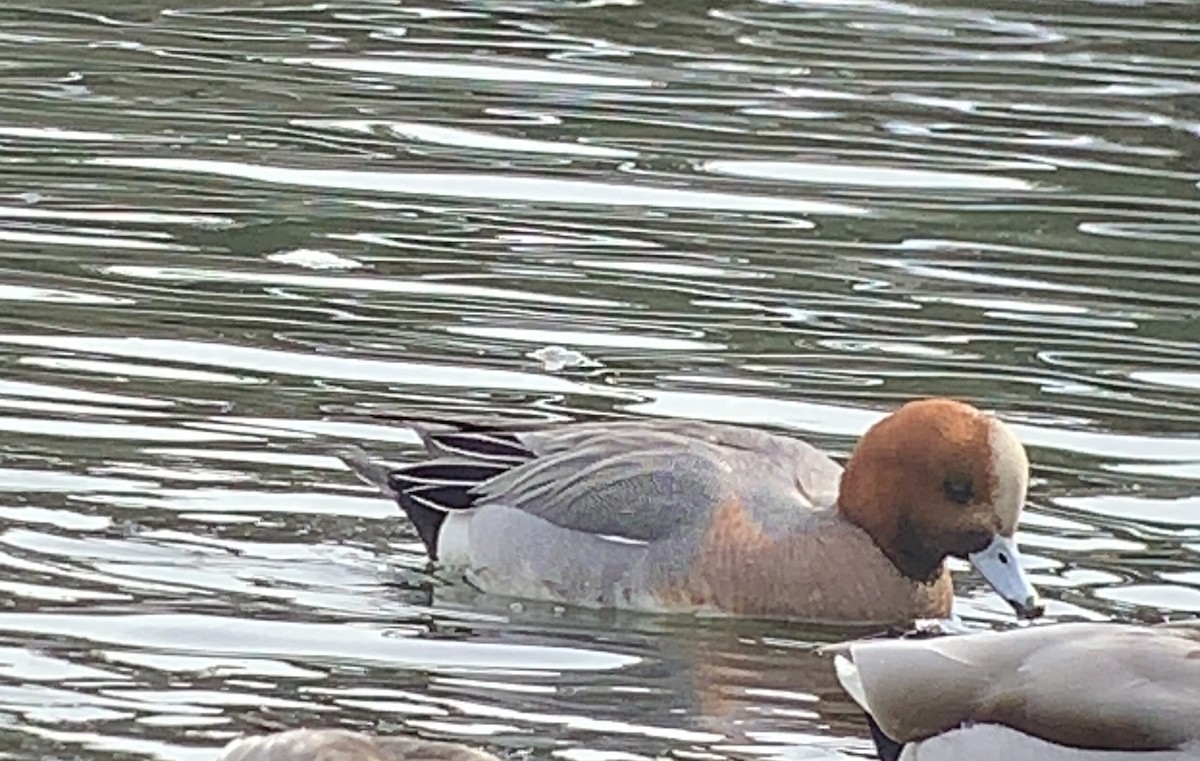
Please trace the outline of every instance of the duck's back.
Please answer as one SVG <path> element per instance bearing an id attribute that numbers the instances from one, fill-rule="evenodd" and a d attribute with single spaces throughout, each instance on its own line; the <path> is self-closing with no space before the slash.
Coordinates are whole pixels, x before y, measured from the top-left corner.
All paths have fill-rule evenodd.
<path id="1" fill-rule="evenodd" d="M 513 505 L 562 525 L 598 533 L 619 533 L 634 538 L 660 537 L 694 525 L 705 525 L 724 502 L 735 498 L 771 535 L 794 529 L 818 512 L 835 506 L 842 468 L 821 450 L 801 440 L 744 427 L 678 420 L 570 424 L 514 434 L 514 438 L 530 450 L 528 460 L 480 486 L 481 502 Z"/>

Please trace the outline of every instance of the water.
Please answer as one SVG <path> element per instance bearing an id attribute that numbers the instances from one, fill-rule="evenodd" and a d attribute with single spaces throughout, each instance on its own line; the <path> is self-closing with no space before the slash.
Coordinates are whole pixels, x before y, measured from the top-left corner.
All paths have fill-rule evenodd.
<path id="1" fill-rule="evenodd" d="M 118 3 L 15 1 L 0 11 L 0 433 L 0 715 L 4 758 L 212 759 L 228 737 L 278 727 L 337 725 L 468 740 L 508 755 L 595 761 L 658 757 L 829 759 L 866 752 L 865 730 L 812 646 L 846 634 L 775 625 L 556 611 L 430 584 L 413 531 L 327 454 L 347 441 L 399 459 L 414 455 L 415 439 L 378 416 L 399 411 L 588 418 L 663 414 L 766 425 L 804 435 L 840 454 L 881 411 L 916 394 L 963 395 L 1015 422 L 1036 464 L 1031 506 L 1019 538 L 1056 618 L 1160 619 L 1200 612 L 1200 326 L 1200 131 L 1194 2 L 822 2 L 534 2 Z M 958 578 L 962 613 L 975 623 L 1010 620 L 995 597 L 965 570 Z"/>

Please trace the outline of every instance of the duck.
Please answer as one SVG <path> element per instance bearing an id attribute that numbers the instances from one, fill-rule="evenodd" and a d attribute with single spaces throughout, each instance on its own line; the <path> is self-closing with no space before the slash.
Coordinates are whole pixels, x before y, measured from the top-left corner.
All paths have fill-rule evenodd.
<path id="1" fill-rule="evenodd" d="M 1047 761 L 1181 761 L 1200 757 L 1200 620 L 1154 625 L 1096 622 L 1053 623 L 1006 631 L 990 631 L 920 639 L 876 639 L 831 646 L 837 677 L 843 688 L 866 714 L 878 755 L 884 761 L 997 761 L 1015 759 Z"/>
<path id="2" fill-rule="evenodd" d="M 235 739 L 226 746 L 217 761 L 500 761 L 496 756 L 462 744 L 432 741 L 408 737 L 381 737 L 344 729 L 330 728 L 303 728 Z"/>
<path id="3" fill-rule="evenodd" d="M 1029 460 L 1014 431 L 998 418 L 962 401 L 933 397 L 907 402 L 870 427 L 855 445 L 844 468 L 817 447 L 800 439 L 749 427 L 680 419 L 643 419 L 535 424 L 410 422 L 428 453 L 422 461 L 393 467 L 352 446 L 338 452 L 351 470 L 397 504 L 411 521 L 431 561 L 485 593 L 587 608 L 791 620 L 822 624 L 887 626 L 952 616 L 953 589 L 946 558 L 965 558 L 1022 619 L 1040 617 L 1045 607 L 1025 572 L 1014 536 L 1028 489 Z"/>

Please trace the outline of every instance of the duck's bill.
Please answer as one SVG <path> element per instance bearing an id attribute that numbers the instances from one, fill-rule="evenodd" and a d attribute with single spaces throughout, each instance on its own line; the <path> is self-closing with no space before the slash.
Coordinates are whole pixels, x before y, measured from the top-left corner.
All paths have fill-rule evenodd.
<path id="1" fill-rule="evenodd" d="M 1020 617 L 1028 619 L 1037 618 L 1044 613 L 1045 607 L 1037 592 L 1023 570 L 1016 542 L 1012 539 L 998 534 L 984 550 L 968 555 L 968 560 L 1002 598 L 1008 602 Z"/>

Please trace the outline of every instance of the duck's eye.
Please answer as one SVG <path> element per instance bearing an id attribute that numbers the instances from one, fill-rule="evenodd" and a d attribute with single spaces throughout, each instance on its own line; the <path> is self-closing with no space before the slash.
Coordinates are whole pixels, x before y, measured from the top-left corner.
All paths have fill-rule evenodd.
<path id="1" fill-rule="evenodd" d="M 966 479 L 947 478 L 943 483 L 943 489 L 944 493 L 949 500 L 960 505 L 966 505 L 970 504 L 973 498 L 973 490 L 971 482 Z"/>

